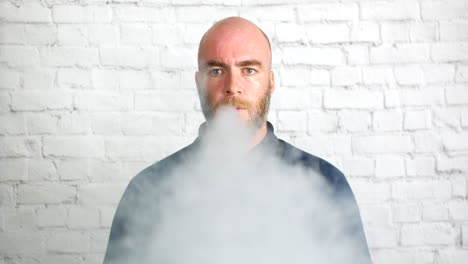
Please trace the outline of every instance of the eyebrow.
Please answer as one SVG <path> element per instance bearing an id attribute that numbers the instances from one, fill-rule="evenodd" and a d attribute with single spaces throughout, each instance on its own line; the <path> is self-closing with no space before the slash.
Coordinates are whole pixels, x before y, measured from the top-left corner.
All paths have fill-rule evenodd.
<path id="1" fill-rule="evenodd" d="M 236 66 L 240 67 L 251 66 L 257 66 L 262 67 L 262 63 L 259 61 L 254 59 L 252 60 L 248 60 L 242 61 L 236 64 Z M 221 67 L 226 68 L 227 66 L 228 65 L 224 63 L 219 61 L 214 60 L 210 60 L 205 63 L 205 67 Z"/>

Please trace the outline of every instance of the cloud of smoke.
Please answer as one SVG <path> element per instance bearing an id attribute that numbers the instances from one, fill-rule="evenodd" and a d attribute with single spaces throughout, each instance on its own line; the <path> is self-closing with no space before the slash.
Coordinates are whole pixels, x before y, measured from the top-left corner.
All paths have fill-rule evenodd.
<path id="1" fill-rule="evenodd" d="M 304 170 L 300 167 L 289 166 L 267 149 L 261 150 L 256 149 L 248 150 L 247 146 L 253 132 L 245 126 L 232 108 L 217 112 L 216 117 L 210 122 L 198 152 L 176 167 L 170 174 L 160 178 L 156 183 L 148 183 L 146 187 L 152 191 L 150 197 L 145 197 L 145 215 L 137 216 L 140 222 L 132 224 L 143 227 L 137 232 L 146 238 L 144 243 L 134 247 L 146 247 L 144 255 L 139 255 L 140 261 L 134 263 L 193 264 L 264 264 L 287 263 L 291 264 L 314 263 L 360 263 L 362 251 L 353 242 L 353 237 L 346 230 L 346 205 L 337 206 L 328 186 L 320 174 Z M 141 214 L 141 210 L 133 213 Z"/>

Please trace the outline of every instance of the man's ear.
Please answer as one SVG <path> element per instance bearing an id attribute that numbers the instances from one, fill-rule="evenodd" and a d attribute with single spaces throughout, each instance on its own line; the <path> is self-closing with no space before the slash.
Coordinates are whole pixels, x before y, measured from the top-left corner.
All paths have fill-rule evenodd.
<path id="1" fill-rule="evenodd" d="M 271 93 L 273 93 L 275 89 L 275 88 L 274 72 L 272 71 L 270 71 L 270 85 Z"/>

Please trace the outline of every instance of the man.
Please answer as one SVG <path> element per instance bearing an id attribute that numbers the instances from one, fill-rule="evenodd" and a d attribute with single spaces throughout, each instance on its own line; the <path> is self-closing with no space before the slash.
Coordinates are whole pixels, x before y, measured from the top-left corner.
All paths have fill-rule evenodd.
<path id="1" fill-rule="evenodd" d="M 343 174 L 328 162 L 302 151 L 279 139 L 274 134 L 273 126 L 267 120 L 270 98 L 275 89 L 274 74 L 271 70 L 272 62 L 271 48 L 267 36 L 255 25 L 249 21 L 238 17 L 230 17 L 216 23 L 208 30 L 200 41 L 198 57 L 198 69 L 195 78 L 203 113 L 207 121 L 200 128 L 200 136 L 189 146 L 150 166 L 137 175 L 129 184 L 119 204 L 113 222 L 104 263 L 240 263 L 308 263 L 310 259 L 291 261 L 292 256 L 310 256 L 322 263 L 367 263 L 371 262 L 357 206 L 350 188 Z M 217 123 L 216 118 L 228 106 L 248 129 L 247 140 L 232 143 L 241 130 L 236 130 L 235 120 Z M 302 228 L 302 211 L 308 211 L 307 221 L 313 222 L 312 227 Z M 253 184 L 262 190 L 253 195 L 245 190 Z M 327 201 L 314 209 L 309 212 L 307 208 L 321 199 Z M 212 171 L 221 172 L 229 176 L 207 177 Z M 246 198 L 247 202 L 231 201 L 230 191 L 235 197 Z M 319 192 L 328 193 L 325 200 L 315 194 Z M 217 125 L 222 132 L 209 134 Z M 252 221 L 241 218 L 253 213 Z M 288 175 L 302 174 L 306 175 L 304 179 Z M 306 178 L 311 175 L 318 175 L 313 182 Z M 257 229 L 266 231 L 258 235 L 252 235 Z M 217 259 L 211 256 L 217 254 L 228 259 Z M 213 142 L 221 142 L 214 150 L 208 145 L 217 145 Z M 269 247 L 268 253 L 261 255 L 261 251 Z M 238 222 L 246 224 L 236 230 Z M 228 155 L 234 148 L 237 155 Z M 264 199 L 256 199 L 265 192 Z M 223 200 L 223 204 L 217 204 L 215 200 Z M 270 224 L 274 225 L 272 229 L 264 228 Z M 281 224 L 272 224 L 279 218 Z M 212 137 L 219 137 L 219 141 L 213 141 Z M 224 222 L 229 222 L 229 227 L 225 228 Z M 216 232 L 223 233 L 223 236 L 216 236 Z M 176 257 L 177 253 L 186 257 Z M 295 185 L 289 182 L 300 182 Z M 193 186 L 204 186 L 198 189 Z"/>

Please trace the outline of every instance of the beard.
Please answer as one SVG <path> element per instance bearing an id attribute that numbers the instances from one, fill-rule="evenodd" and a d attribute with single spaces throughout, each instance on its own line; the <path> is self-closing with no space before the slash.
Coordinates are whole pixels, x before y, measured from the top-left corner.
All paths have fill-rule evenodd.
<path id="1" fill-rule="evenodd" d="M 266 121 L 269 109 L 270 100 L 271 96 L 271 87 L 270 82 L 265 91 L 265 93 L 255 102 L 250 102 L 242 99 L 236 96 L 230 96 L 226 97 L 218 103 L 214 104 L 208 95 L 199 95 L 200 97 L 201 105 L 203 113 L 207 121 L 210 121 L 215 115 L 218 109 L 222 107 L 235 107 L 245 108 L 248 113 L 249 117 L 248 123 L 247 125 L 255 129 L 261 128 Z"/>

